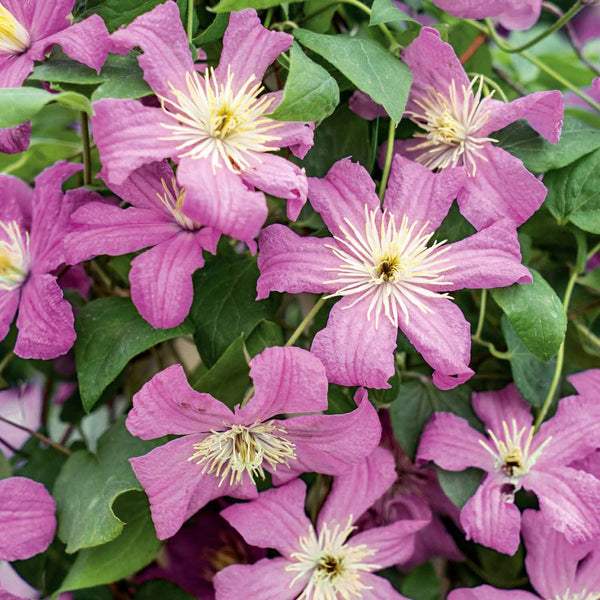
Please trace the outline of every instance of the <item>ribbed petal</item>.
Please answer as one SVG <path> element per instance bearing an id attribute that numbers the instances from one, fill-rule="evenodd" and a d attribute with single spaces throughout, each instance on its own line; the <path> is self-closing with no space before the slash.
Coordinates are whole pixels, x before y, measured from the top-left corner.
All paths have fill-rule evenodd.
<path id="1" fill-rule="evenodd" d="M 370 589 L 361 590 L 361 600 L 410 600 L 394 589 L 392 585 L 388 580 L 376 575 L 372 573 L 360 573 L 360 581 Z"/>
<path id="2" fill-rule="evenodd" d="M 21 23 L 29 32 L 33 40 L 38 40 L 64 29 L 70 25 L 69 15 L 72 11 L 76 0 L 54 0 L 51 4 L 43 0 L 31 0 L 24 2 L 21 0 L 3 0 L 2 3 Z"/>
<path id="3" fill-rule="evenodd" d="M 2 221 L 9 221 L 16 220 L 24 230 L 29 230 L 31 227 L 31 217 L 33 190 L 23 181 L 15 176 L 0 174 L 0 185 L 3 192 L 2 201 Z"/>
<path id="4" fill-rule="evenodd" d="M 34 60 L 26 53 L 19 55 L 5 55 L 0 57 L 0 88 L 13 88 L 20 87 L 33 70 L 34 66 Z"/>
<path id="5" fill-rule="evenodd" d="M 0 152 L 7 154 L 14 154 L 24 152 L 29 146 L 30 142 L 31 126 L 30 122 L 25 123 L 14 127 L 4 129 L 0 129 Z"/>
<path id="6" fill-rule="evenodd" d="M 487 585 L 484 585 L 472 588 L 462 588 L 451 591 L 447 600 L 540 600 L 538 596 L 527 591 L 515 590 L 500 590 Z"/>

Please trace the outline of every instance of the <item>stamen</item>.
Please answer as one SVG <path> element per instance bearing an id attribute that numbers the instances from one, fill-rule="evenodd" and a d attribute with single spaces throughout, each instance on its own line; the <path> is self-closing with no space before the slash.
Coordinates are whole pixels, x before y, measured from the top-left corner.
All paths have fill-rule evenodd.
<path id="1" fill-rule="evenodd" d="M 185 187 L 179 189 L 175 178 L 171 178 L 171 186 L 169 187 L 164 179 L 161 179 L 165 195 L 157 194 L 161 202 L 171 214 L 176 222 L 183 228 L 192 231 L 202 229 L 201 225 L 185 216 L 181 211 L 185 197 Z"/>
<path id="2" fill-rule="evenodd" d="M 8 291 L 18 288 L 25 280 L 29 271 L 30 264 L 29 247 L 29 233 L 25 231 L 25 240 L 16 221 L 12 221 L 7 223 L 0 221 L 0 238 L 5 236 L 9 239 L 4 239 L 0 240 L 0 290 L 4 290 Z"/>
<path id="3" fill-rule="evenodd" d="M 21 54 L 29 48 L 30 44 L 30 35 L 20 22 L 16 19 L 12 13 L 0 4 L 0 52 L 12 54 Z"/>

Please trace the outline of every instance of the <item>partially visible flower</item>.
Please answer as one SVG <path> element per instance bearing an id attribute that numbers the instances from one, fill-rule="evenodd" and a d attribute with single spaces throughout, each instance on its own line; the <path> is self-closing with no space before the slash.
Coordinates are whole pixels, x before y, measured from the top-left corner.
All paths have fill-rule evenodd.
<path id="1" fill-rule="evenodd" d="M 173 171 L 167 161 L 145 165 L 137 170 L 122 184 L 108 184 L 113 192 L 134 206 L 124 209 L 105 201 L 87 203 L 73 214 L 71 227 L 64 244 L 67 262 L 74 264 L 102 254 L 117 255 L 150 248 L 132 260 L 130 276 L 132 300 L 143 317 L 156 328 L 168 328 L 180 324 L 188 314 L 193 298 L 192 273 L 204 265 L 203 248 L 214 253 L 221 231 L 251 243 L 266 217 L 266 206 L 263 194 L 249 190 L 237 179 L 215 188 L 209 184 L 213 181 L 208 179 L 201 198 L 197 198 L 198 191 L 187 191 L 177 185 Z M 198 223 L 185 216 L 182 211 L 185 204 L 196 199 L 203 207 L 204 222 Z M 243 203 L 244 211 L 228 211 L 229 207 L 237 202 Z"/>
<path id="2" fill-rule="evenodd" d="M 359 408 L 347 414 L 293 416 L 299 413 L 317 413 L 327 409 L 327 381 L 322 364 L 307 351 L 292 347 L 267 349 L 252 359 L 250 374 L 255 386 L 255 393 L 245 407 L 236 406 L 233 411 L 210 395 L 196 392 L 188 384 L 181 366 L 175 364 L 154 376 L 135 396 L 126 424 L 131 433 L 143 439 L 153 439 L 170 434 L 183 436 L 130 461 L 137 476 L 149 497 L 153 520 L 160 540 L 174 535 L 185 521 L 211 500 L 227 495 L 239 498 L 256 497 L 256 479 L 265 477 L 265 470 L 271 473 L 275 484 L 281 484 L 305 472 L 339 474 L 366 456 L 378 445 L 381 432 L 379 419 L 364 390 L 359 390 L 355 397 Z"/>
<path id="3" fill-rule="evenodd" d="M 342 298 L 331 310 L 326 328 L 315 334 L 311 351 L 324 362 L 330 382 L 348 386 L 389 387 L 387 381 L 394 373 L 394 353 L 399 327 L 434 370 L 433 379 L 438 388 L 448 389 L 466 381 L 474 373 L 469 367 L 471 342 L 469 324 L 448 292 L 466 288 L 491 288 L 532 281 L 530 273 L 520 262 L 520 253 L 514 225 L 506 220 L 500 221 L 476 234 L 456 243 L 446 244 L 444 240 L 430 243 L 435 231 L 443 221 L 464 180 L 462 171 L 450 170 L 436 175 L 423 166 L 397 155 L 394 159 L 382 211 L 374 183 L 364 167 L 347 159 L 339 160 L 323 179 L 309 178 L 309 197 L 313 208 L 320 213 L 333 237 L 300 237 L 284 225 L 273 225 L 263 230 L 259 239 L 258 263 L 261 274 L 257 283 L 258 298 L 265 298 L 271 291 L 324 293 Z"/>
<path id="4" fill-rule="evenodd" d="M 346 474 L 334 478 L 332 489 L 319 514 L 316 526 L 311 523 L 304 511 L 306 484 L 298 479 L 280 488 L 261 493 L 256 500 L 227 508 L 220 514 L 251 544 L 259 547 L 276 549 L 282 556 L 272 559 L 264 559 L 252 565 L 233 565 L 218 573 L 214 580 L 217 600 L 237 600 L 241 589 L 252 600 L 291 600 L 300 599 L 312 600 L 350 598 L 397 600 L 406 599 L 394 589 L 388 580 L 377 576 L 375 572 L 406 561 L 413 552 L 415 535 L 428 521 L 402 520 L 386 526 L 355 533 L 355 522 L 392 483 L 396 477 L 393 458 L 384 448 L 378 448 L 369 457 L 358 463 Z"/>
<path id="5" fill-rule="evenodd" d="M 600 39 L 600 6 L 587 6 L 570 22 L 576 38 L 576 42 L 581 48 L 589 42 Z"/>
<path id="6" fill-rule="evenodd" d="M 2 0 L 0 7 L 0 88 L 19 88 L 34 68 L 34 61 L 43 61 L 48 50 L 56 44 L 60 45 L 65 53 L 73 59 L 99 71 L 106 59 L 111 45 L 108 32 L 101 17 L 94 15 L 72 26 L 69 16 L 76 0 Z M 10 129 L 0 129 L 0 151 L 6 153 L 23 152 L 29 145 L 30 125 L 27 123 Z"/>
<path id="7" fill-rule="evenodd" d="M 0 340 L 6 336 L 14 317 L 18 310 L 16 325 L 19 330 L 14 352 L 23 358 L 51 359 L 66 353 L 71 347 L 75 339 L 72 307 L 64 298 L 56 276 L 57 269 L 64 264 L 63 240 L 72 212 L 91 197 L 91 193 L 85 190 L 62 191 L 62 183 L 83 167 L 79 164 L 59 162 L 38 175 L 33 192 L 23 181 L 11 176 L 0 175 L 3 194 L 0 203 Z"/>
<path id="8" fill-rule="evenodd" d="M 43 485 L 39 483 L 23 477 L 11 477 L 0 481 L 0 560 L 12 561 L 26 559 L 45 551 L 53 539 L 56 529 L 55 502 Z"/>
<path id="9" fill-rule="evenodd" d="M 314 124 L 274 121 L 268 117 L 283 97 L 281 92 L 263 94 L 262 80 L 268 66 L 291 45 L 293 38 L 289 34 L 265 30 L 253 9 L 231 13 L 219 66 L 199 74 L 193 60 L 176 3 L 170 0 L 137 18 L 129 25 L 111 35 L 116 50 L 125 54 L 137 45 L 144 51 L 138 58 L 146 80 L 159 98 L 162 108 L 148 107 L 135 100 L 104 99 L 94 103 L 93 131 L 103 165 L 103 176 L 110 184 L 120 184 L 136 169 L 149 162 L 171 157 L 179 163 L 178 181 L 192 193 L 183 213 L 197 222 L 204 222 L 205 208 L 200 198 L 205 185 L 218 190 L 243 184 L 288 200 L 288 216 L 295 220 L 306 200 L 307 184 L 304 170 L 272 152 L 287 147 L 301 159 L 312 145 Z M 238 215 L 245 214 L 244 198 L 240 198 L 226 209 Z"/>
<path id="10" fill-rule="evenodd" d="M 43 398 L 41 386 L 37 383 L 31 383 L 21 388 L 13 388 L 0 392 L 0 416 L 26 428 L 35 431 L 40 428 Z M 15 451 L 21 448 L 24 443 L 29 439 L 29 433 L 10 424 L 0 421 L 0 451 L 8 458 L 12 457 Z"/>
<path id="11" fill-rule="evenodd" d="M 408 15 L 412 17 L 419 23 L 424 26 L 432 25 L 436 23 L 435 17 L 425 13 L 420 13 L 409 5 L 403 2 L 397 0 L 393 0 L 393 4 Z"/>
<path id="12" fill-rule="evenodd" d="M 542 515 L 553 528 L 565 534 L 570 543 L 586 542 L 600 534 L 600 481 L 587 472 L 572 467 L 573 463 L 586 457 L 600 447 L 600 405 L 597 400 L 597 393 L 566 397 L 560 401 L 556 414 L 535 432 L 529 405 L 522 398 L 512 383 L 501 391 L 474 393 L 472 406 L 487 428 L 487 437 L 474 430 L 466 420 L 451 413 L 436 413 L 426 426 L 421 437 L 417 458 L 423 461 L 431 460 L 446 470 L 459 471 L 473 466 L 487 473 L 481 485 L 461 511 L 460 521 L 469 539 L 507 554 L 514 554 L 518 547 L 522 516 L 514 502 L 514 494 L 521 488 L 536 493 Z"/>
<path id="13" fill-rule="evenodd" d="M 486 585 L 468 589 L 457 589 L 450 593 L 447 600 L 541 600 L 597 600 L 600 596 L 600 550 L 597 543 L 591 542 L 575 544 L 569 543 L 564 535 L 551 528 L 538 511 L 528 510 L 523 513 L 523 536 L 527 553 L 525 561 L 527 571 L 532 585 L 540 596 L 521 590 L 499 590 Z"/>

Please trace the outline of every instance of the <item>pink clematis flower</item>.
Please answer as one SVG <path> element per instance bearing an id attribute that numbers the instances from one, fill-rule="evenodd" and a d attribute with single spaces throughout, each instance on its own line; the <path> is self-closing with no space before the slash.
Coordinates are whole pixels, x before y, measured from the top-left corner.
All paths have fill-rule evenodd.
<path id="1" fill-rule="evenodd" d="M 23 477 L 11 477 L 0 481 L 0 560 L 12 561 L 27 559 L 46 550 L 53 539 L 56 529 L 55 502 L 43 485 L 39 483 Z"/>
<path id="2" fill-rule="evenodd" d="M 42 410 L 43 397 L 41 385 L 37 383 L 32 383 L 20 388 L 13 388 L 0 392 L 0 416 L 26 428 L 35 431 L 40 427 Z M 21 448 L 30 437 L 29 433 L 10 424 L 0 421 L 0 451 L 8 458 L 12 457 L 15 451 Z"/>
<path id="3" fill-rule="evenodd" d="M 311 350 L 325 365 L 329 381 L 343 385 L 388 388 L 387 380 L 394 374 L 394 352 L 399 327 L 434 370 L 433 379 L 438 388 L 448 389 L 466 381 L 474 373 L 469 367 L 471 342 L 469 324 L 447 293 L 464 288 L 490 288 L 531 281 L 530 273 L 520 262 L 520 253 L 514 226 L 505 219 L 458 243 L 429 242 L 446 215 L 463 181 L 462 173 L 453 169 L 436 175 L 425 167 L 398 155 L 394 159 L 382 211 L 373 180 L 362 166 L 345 158 L 335 164 L 324 179 L 309 178 L 309 195 L 312 206 L 319 212 L 333 236 L 328 238 L 300 237 L 283 225 L 273 225 L 263 230 L 259 239 L 258 263 L 261 274 L 257 284 L 258 298 L 265 298 L 271 291 L 324 293 L 342 298 L 331 310 L 327 327 L 316 334 Z"/>
<path id="4" fill-rule="evenodd" d="M 183 436 L 155 449 L 145 456 L 130 459 L 134 470 L 149 497 L 152 514 L 158 537 L 164 539 L 175 534 L 183 522 L 211 500 L 227 495 L 239 498 L 251 498 L 257 495 L 255 479 L 270 471 L 276 484 L 284 483 L 304 472 L 338 474 L 348 469 L 351 464 L 367 456 L 378 444 L 381 432 L 378 417 L 364 390 L 359 390 L 355 397 L 359 407 L 348 414 L 294 416 L 284 419 L 276 415 L 319 412 L 327 409 L 327 381 L 322 364 L 306 350 L 291 347 L 267 349 L 251 361 L 251 374 L 256 391 L 246 406 L 233 411 L 208 394 L 201 394 L 191 389 L 180 366 L 174 365 L 154 376 L 133 398 L 133 408 L 125 421 L 130 432 L 144 439 L 154 439 L 170 433 Z"/>
<path id="5" fill-rule="evenodd" d="M 114 33 L 112 39 L 116 50 L 125 53 L 136 45 L 144 52 L 138 59 L 146 80 L 158 96 L 163 108 L 149 107 L 133 100 L 104 99 L 94 103 L 93 132 L 102 159 L 104 179 L 112 184 L 120 184 L 137 168 L 151 161 L 171 158 L 179 162 L 178 181 L 190 191 L 198 190 L 199 196 L 206 185 L 219 189 L 244 184 L 288 200 L 288 216 L 295 220 L 306 200 L 307 184 L 304 170 L 272 152 L 287 147 L 301 159 L 312 145 L 314 124 L 277 122 L 268 117 L 282 98 L 282 92 L 262 94 L 261 81 L 268 66 L 291 45 L 293 39 L 290 35 L 264 29 L 253 9 L 231 14 L 219 66 L 200 75 L 192 57 L 176 3 L 170 0 L 137 18 L 129 26 Z M 183 209 L 188 218 L 203 223 L 206 207 L 193 194 Z M 244 197 L 228 208 L 236 213 L 245 212 Z M 218 211 L 218 196 L 204 199 L 215 204 L 211 210 Z"/>
<path id="6" fill-rule="evenodd" d="M 587 6 L 575 17 L 571 23 L 572 28 L 575 34 L 576 41 L 581 48 L 589 42 L 600 38 L 600 6 Z"/>
<path id="7" fill-rule="evenodd" d="M 384 448 L 378 448 L 369 457 L 357 464 L 346 474 L 334 478 L 332 489 L 319 514 L 315 528 L 304 512 L 306 485 L 298 479 L 282 487 L 261 493 L 256 500 L 227 508 L 220 514 L 251 544 L 259 547 L 276 549 L 282 556 L 274 559 L 264 559 L 252 565 L 233 565 L 216 574 L 214 581 L 217 600 L 235 600 L 242 589 L 254 600 L 281 600 L 335 598 L 361 598 L 365 600 L 405 600 L 386 579 L 376 576 L 374 572 L 404 562 L 413 553 L 415 532 L 422 528 L 428 521 L 406 520 L 353 534 L 355 522 L 392 483 L 396 477 L 393 457 Z"/>
<path id="8" fill-rule="evenodd" d="M 0 7 L 0 88 L 19 88 L 34 68 L 34 61 L 44 60 L 47 51 L 56 44 L 60 45 L 65 53 L 73 59 L 99 71 L 106 59 L 110 48 L 110 38 L 103 20 L 97 14 L 71 26 L 69 15 L 73 8 L 75 0 L 2 0 Z M 30 123 L 7 129 L 0 129 L 0 151 L 6 153 L 15 153 L 25 151 L 29 145 Z"/>
<path id="9" fill-rule="evenodd" d="M 451 413 L 436 413 L 425 427 L 420 442 L 417 459 L 424 461 L 432 460 L 442 468 L 452 471 L 460 471 L 472 466 L 484 470 L 487 475 L 475 494 L 462 509 L 460 519 L 468 539 L 507 554 L 514 554 L 518 548 L 521 517 L 513 496 L 521 488 L 535 493 L 539 501 L 541 513 L 551 526 L 565 535 L 570 543 L 586 542 L 600 534 L 600 481 L 590 474 L 572 467 L 572 463 L 586 457 L 600 447 L 600 405 L 597 401 L 597 392 L 563 398 L 554 417 L 543 423 L 538 432 L 534 432 L 529 405 L 522 398 L 512 383 L 501 391 L 473 394 L 473 408 L 488 429 L 487 437 L 476 431 L 465 420 Z"/>
<path id="10" fill-rule="evenodd" d="M 527 571 L 532 585 L 540 596 L 521 590 L 499 590 L 486 585 L 468 589 L 457 589 L 450 593 L 447 600 L 538 600 L 542 599 L 563 600 L 597 600 L 600 596 L 600 550 L 597 543 L 589 543 L 570 544 L 563 535 L 550 527 L 538 511 L 528 510 L 523 513 L 523 534 L 527 555 L 525 561 Z"/>
<path id="11" fill-rule="evenodd" d="M 193 300 L 192 274 L 204 264 L 202 250 L 206 249 L 214 253 L 221 231 L 239 238 L 254 246 L 253 237 L 257 234 L 266 216 L 266 206 L 263 194 L 249 190 L 239 180 L 233 179 L 232 185 L 210 186 L 215 180 L 208 180 L 204 190 L 204 196 L 211 196 L 216 202 L 206 202 L 203 225 L 208 223 L 214 227 L 206 227 L 186 217 L 182 212 L 183 205 L 191 201 L 194 193 L 178 187 L 174 174 L 167 161 L 145 165 L 137 170 L 122 184 L 108 184 L 114 192 L 134 206 L 124 209 L 104 201 L 88 203 L 73 214 L 70 231 L 65 240 L 65 254 L 68 263 L 77 263 L 101 254 L 117 255 L 151 248 L 133 260 L 130 275 L 132 300 L 143 317 L 156 328 L 169 328 L 180 324 L 188 314 Z M 227 211 L 228 207 L 242 200 L 245 211 Z"/>
<path id="12" fill-rule="evenodd" d="M 66 353 L 71 347 L 75 339 L 72 308 L 65 299 L 57 281 L 56 270 L 64 264 L 63 238 L 68 226 L 71 213 L 91 196 L 85 189 L 62 192 L 62 183 L 83 167 L 79 164 L 60 162 L 47 169 L 36 178 L 36 184 L 33 192 L 22 180 L 6 175 L 0 175 L 0 180 L 4 193 L 0 202 L 1 209 L 0 232 L 0 340 L 6 336 L 18 309 L 16 325 L 19 331 L 14 351 L 21 358 L 51 359 Z"/>
<path id="13" fill-rule="evenodd" d="M 543 0 L 432 0 L 433 4 L 455 17 L 473 19 L 496 18 L 503 27 L 510 30 L 526 30 L 533 26 L 539 19 Z"/>

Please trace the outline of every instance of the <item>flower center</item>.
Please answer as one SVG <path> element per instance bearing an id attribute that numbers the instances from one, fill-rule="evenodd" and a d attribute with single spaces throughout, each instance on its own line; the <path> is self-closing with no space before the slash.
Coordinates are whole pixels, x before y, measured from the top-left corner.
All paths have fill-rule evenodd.
<path id="1" fill-rule="evenodd" d="M 447 96 L 431 88 L 426 97 L 415 101 L 421 112 L 408 111 L 407 114 L 411 120 L 425 131 L 414 134 L 414 138 L 421 138 L 425 141 L 411 148 L 418 152 L 414 159 L 433 170 L 464 165 L 469 176 L 475 176 L 477 164 L 476 159 L 487 161 L 481 152 L 486 142 L 497 142 L 494 138 L 476 136 L 477 132 L 484 126 L 488 119 L 489 112 L 485 107 L 485 101 L 482 97 L 483 76 L 478 76 L 473 79 L 468 87 L 463 85 L 461 95 L 457 91 L 455 81 L 452 80 Z M 478 87 L 475 94 L 473 89 L 477 81 Z"/>
<path id="2" fill-rule="evenodd" d="M 213 69 L 207 69 L 203 77 L 194 72 L 186 74 L 187 90 L 177 90 L 169 83 L 175 101 L 160 96 L 163 110 L 178 123 L 165 125 L 171 136 L 161 139 L 179 142 L 177 150 L 181 152 L 180 157 L 185 157 L 210 159 L 214 171 L 222 165 L 236 173 L 245 171 L 252 166 L 252 159 L 256 160 L 256 154 L 280 149 L 268 144 L 282 138 L 269 134 L 270 130 L 279 127 L 281 123 L 263 116 L 274 101 L 274 97 L 260 96 L 263 86 L 252 76 L 236 91 L 234 84 L 234 74 L 229 71 L 225 82 L 219 82 Z"/>
<path id="3" fill-rule="evenodd" d="M 572 593 L 568 590 L 562 595 L 557 595 L 554 600 L 598 600 L 600 597 L 600 592 L 587 592 L 587 589 L 577 593 Z"/>
<path id="4" fill-rule="evenodd" d="M 161 179 L 165 194 L 157 194 L 162 204 L 166 207 L 173 217 L 176 222 L 183 228 L 192 231 L 202 229 L 201 225 L 185 216 L 181 211 L 185 197 L 185 188 L 179 189 L 175 178 L 173 176 L 170 187 L 165 180 Z"/>
<path id="5" fill-rule="evenodd" d="M 21 54 L 30 46 L 30 38 L 29 34 L 17 19 L 13 16 L 14 15 L 0 4 L 0 52 L 15 54 Z"/>
<path id="6" fill-rule="evenodd" d="M 290 585 L 290 588 L 299 579 L 310 575 L 310 579 L 298 600 L 336 600 L 340 598 L 349 599 L 353 597 L 361 598 L 363 590 L 373 589 L 360 581 L 361 572 L 379 571 L 380 566 L 363 562 L 366 557 L 374 555 L 376 551 L 363 544 L 354 546 L 347 545 L 346 541 L 354 529 L 351 515 L 346 526 L 341 528 L 338 523 L 331 529 L 327 523 L 323 524 L 318 537 L 311 526 L 308 536 L 299 538 L 300 551 L 290 555 L 296 561 L 286 566 L 286 570 L 297 573 Z"/>
<path id="7" fill-rule="evenodd" d="M 12 290 L 18 288 L 26 279 L 29 269 L 30 264 L 29 249 L 29 233 L 25 232 L 25 240 L 16 221 L 12 221 L 7 223 L 0 221 L 0 237 L 8 238 L 0 240 L 0 290 Z"/>
<path id="8" fill-rule="evenodd" d="M 250 426 L 238 425 L 232 425 L 225 431 L 212 431 L 210 435 L 200 443 L 194 445 L 195 453 L 188 459 L 202 466 L 202 474 L 212 474 L 216 477 L 221 479 L 219 486 L 229 477 L 229 484 L 241 485 L 245 471 L 247 472 L 251 482 L 255 484 L 255 478 L 258 474 L 264 479 L 263 461 L 265 461 L 275 470 L 280 463 L 289 468 L 289 460 L 296 460 L 295 445 L 283 436 L 287 431 L 276 420 L 265 423 L 257 422 Z"/>
<path id="9" fill-rule="evenodd" d="M 499 438 L 489 429 L 488 434 L 494 444 L 494 448 L 490 447 L 486 442 L 480 441 L 481 445 L 495 458 L 495 468 L 497 472 L 503 474 L 511 485 L 518 489 L 520 479 L 529 472 L 541 454 L 545 446 L 551 441 L 552 437 L 548 437 L 534 452 L 530 452 L 532 442 L 534 434 L 534 427 L 524 427 L 518 430 L 516 421 L 514 418 L 511 423 L 512 427 L 505 421 L 502 422 L 503 438 Z M 509 495 L 512 498 L 512 491 Z"/>
<path id="10" fill-rule="evenodd" d="M 371 298 L 367 315 L 369 319 L 374 311 L 377 328 L 382 311 L 396 327 L 401 313 L 407 323 L 409 318 L 408 303 L 416 304 L 423 312 L 432 312 L 422 299 L 449 295 L 430 289 L 446 287 L 452 283 L 443 278 L 443 273 L 452 267 L 443 256 L 447 249 L 441 247 L 446 241 L 436 242 L 431 246 L 427 246 L 434 233 L 425 233 L 427 223 L 418 230 L 416 221 L 409 225 L 406 215 L 397 227 L 394 216 L 377 208 L 371 211 L 365 206 L 365 228 L 363 233 L 346 219 L 347 227 L 340 228 L 344 237 L 334 237 L 339 246 L 327 245 L 341 262 L 338 268 L 328 270 L 337 272 L 337 278 L 323 283 L 340 285 L 339 289 L 329 297 L 356 295 L 356 300 L 348 308 L 367 297 Z"/>

